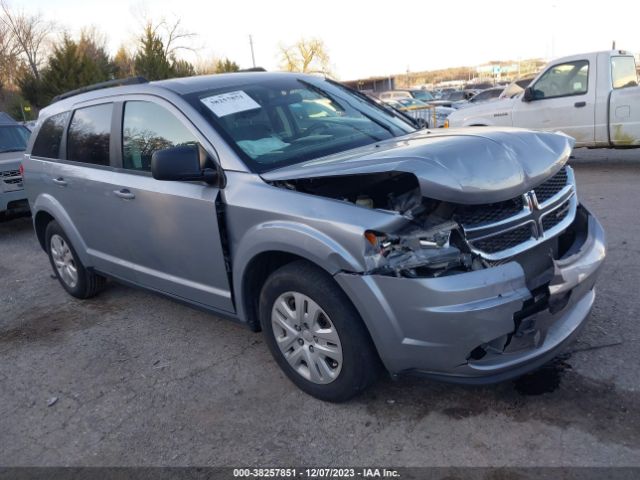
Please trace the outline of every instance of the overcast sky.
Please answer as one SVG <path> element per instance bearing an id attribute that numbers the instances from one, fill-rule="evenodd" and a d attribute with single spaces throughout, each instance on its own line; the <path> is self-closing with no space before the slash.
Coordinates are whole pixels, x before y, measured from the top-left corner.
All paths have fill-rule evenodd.
<path id="1" fill-rule="evenodd" d="M 181 18 L 185 28 L 199 35 L 193 43 L 201 57 L 228 57 L 244 67 L 252 66 L 248 35 L 253 35 L 256 64 L 271 70 L 278 67 L 278 44 L 291 44 L 302 36 L 321 38 L 326 44 L 334 71 L 340 79 L 346 80 L 369 76 L 465 65 L 476 65 L 492 60 L 514 60 L 536 57 L 548 58 L 589 51 L 609 49 L 614 39 L 618 47 L 640 53 L 640 1 L 562 0 L 499 1 L 489 0 L 428 1 L 272 0 L 152 0 L 9 0 L 14 7 L 41 12 L 75 35 L 83 26 L 94 25 L 107 35 L 109 49 L 114 53 L 121 43 L 132 42 L 139 28 L 142 11 L 156 20 L 164 16 L 170 19 Z"/>

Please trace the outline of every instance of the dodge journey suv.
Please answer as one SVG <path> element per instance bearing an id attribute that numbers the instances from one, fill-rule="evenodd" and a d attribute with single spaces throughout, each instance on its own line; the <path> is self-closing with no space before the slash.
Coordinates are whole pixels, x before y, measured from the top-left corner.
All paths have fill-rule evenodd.
<path id="1" fill-rule="evenodd" d="M 573 171 L 567 164 L 574 140 L 564 135 L 512 129 L 417 130 L 402 116 L 333 81 L 307 75 L 250 72 L 146 82 L 139 78 L 118 86 L 99 85 L 89 91 L 69 93 L 42 111 L 24 159 L 24 180 L 38 238 L 63 288 L 74 297 L 87 298 L 99 292 L 107 278 L 139 286 L 236 320 L 263 334 L 276 362 L 299 388 L 320 399 L 344 401 L 371 385 L 382 367 L 393 375 L 412 373 L 460 383 L 490 383 L 518 376 L 548 361 L 578 334 L 593 304 L 596 275 L 605 256 L 604 233 L 598 221 L 578 202 Z"/>

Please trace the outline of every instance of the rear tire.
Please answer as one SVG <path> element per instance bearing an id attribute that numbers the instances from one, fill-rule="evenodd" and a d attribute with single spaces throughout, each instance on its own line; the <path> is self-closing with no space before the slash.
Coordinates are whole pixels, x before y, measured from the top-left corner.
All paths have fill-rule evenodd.
<path id="1" fill-rule="evenodd" d="M 266 281 L 260 294 L 259 309 L 260 320 L 267 344 L 275 360 L 291 381 L 306 393 L 324 401 L 337 402 L 346 401 L 364 390 L 376 380 L 380 371 L 381 363 L 368 333 L 358 313 L 346 295 L 329 274 L 306 261 L 295 261 L 284 266 L 272 273 Z"/>
<path id="2" fill-rule="evenodd" d="M 53 219 L 47 226 L 45 232 L 45 242 L 51 265 L 56 276 L 64 289 L 71 295 L 77 298 L 86 299 L 95 296 L 100 290 L 106 282 L 105 278 L 85 268 L 68 238 L 58 223 Z"/>

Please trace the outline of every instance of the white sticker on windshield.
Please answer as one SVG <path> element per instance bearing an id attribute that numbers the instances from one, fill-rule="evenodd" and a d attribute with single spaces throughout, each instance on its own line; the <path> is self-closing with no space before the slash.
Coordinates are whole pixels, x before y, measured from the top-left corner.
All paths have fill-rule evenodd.
<path id="1" fill-rule="evenodd" d="M 259 104 L 243 91 L 235 91 L 226 93 L 203 98 L 201 100 L 216 116 L 221 117 L 236 113 L 260 108 L 260 104 Z"/>

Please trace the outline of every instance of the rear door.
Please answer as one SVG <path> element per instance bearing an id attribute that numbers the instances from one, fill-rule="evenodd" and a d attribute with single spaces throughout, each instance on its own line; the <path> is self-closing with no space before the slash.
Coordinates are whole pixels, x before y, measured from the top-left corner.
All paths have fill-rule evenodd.
<path id="1" fill-rule="evenodd" d="M 120 228 L 125 221 L 115 208 L 117 204 L 111 200 L 111 183 L 113 179 L 114 140 L 111 134 L 113 119 L 114 103 L 109 102 L 92 104 L 75 109 L 72 113 L 70 121 L 66 126 L 61 147 L 60 160 L 49 164 L 49 169 L 47 181 L 52 195 L 61 205 L 83 240 L 89 260 L 89 265 L 105 273 L 130 281 L 136 281 L 135 274 L 128 266 L 131 256 L 128 243 L 122 235 Z"/>
<path id="2" fill-rule="evenodd" d="M 612 92 L 610 98 L 609 119 L 609 136 L 611 144 L 615 146 L 625 146 L 640 145 L 640 91 L 634 58 L 630 56 L 612 56 L 611 61 L 611 70 Z"/>
<path id="3" fill-rule="evenodd" d="M 575 138 L 577 146 L 593 144 L 595 137 L 595 73 L 587 60 L 576 60 L 558 64 L 550 67 L 542 76 L 531 85 L 534 96 L 533 101 L 525 101 L 522 95 L 515 103 L 513 111 L 513 126 L 520 127 L 551 131 L 559 130 Z"/>
<path id="4" fill-rule="evenodd" d="M 140 284 L 202 305 L 230 312 L 234 310 L 218 222 L 219 188 L 202 182 L 156 181 L 150 174 L 151 158 L 155 151 L 183 144 L 201 144 L 213 159 L 216 154 L 208 143 L 178 109 L 157 97 L 133 96 L 119 105 L 117 145 L 119 167 L 112 178 L 110 200 L 118 203 L 117 213 L 127 221 L 119 233 L 120 241 L 125 242 L 131 255 L 131 268 L 135 269 Z"/>

